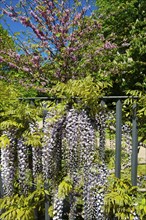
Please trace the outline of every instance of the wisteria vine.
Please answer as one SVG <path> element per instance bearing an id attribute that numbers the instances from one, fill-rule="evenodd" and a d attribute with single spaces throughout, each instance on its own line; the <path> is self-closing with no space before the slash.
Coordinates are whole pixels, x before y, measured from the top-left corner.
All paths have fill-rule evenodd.
<path id="1" fill-rule="evenodd" d="M 48 112 L 44 120 L 42 130 L 43 134 L 42 141 L 42 147 L 38 146 L 27 146 L 23 135 L 16 139 L 16 131 L 13 130 L 2 133 L 9 138 L 9 144 L 5 147 L 1 147 L 1 173 L 4 196 L 8 196 L 12 195 L 14 191 L 14 187 L 13 183 L 15 178 L 17 179 L 21 190 L 21 194 L 27 194 L 29 189 L 27 181 L 28 170 L 33 180 L 39 175 L 42 174 L 44 182 L 50 185 L 50 191 L 51 195 L 50 199 L 53 209 L 53 220 L 59 220 L 63 219 L 65 199 L 59 195 L 58 183 L 67 175 L 71 181 L 71 188 L 66 195 L 69 206 L 68 215 L 68 220 L 75 220 L 79 214 L 78 211 L 79 205 L 78 200 L 79 196 L 82 200 L 82 211 L 79 215 L 86 220 L 90 219 L 101 220 L 106 219 L 104 211 L 104 202 L 105 190 L 107 186 L 107 180 L 109 173 L 105 160 L 106 130 L 108 126 L 107 120 L 108 118 L 105 111 L 97 114 L 94 124 L 87 111 L 78 109 L 70 108 L 60 117 L 56 117 L 56 110 Z M 126 150 L 129 156 L 131 143 L 130 134 L 131 130 L 127 125 L 123 125 L 122 129 L 123 135 L 123 141 L 126 146 L 125 152 Z M 29 128 L 31 134 L 33 135 L 38 129 L 38 123 L 30 123 Z M 133 212 L 134 219 L 138 219 L 137 215 Z M 97 147 L 97 139 L 99 139 L 99 144 Z M 32 168 L 30 171 L 30 162 Z M 77 189 L 81 189 L 78 192 Z"/>

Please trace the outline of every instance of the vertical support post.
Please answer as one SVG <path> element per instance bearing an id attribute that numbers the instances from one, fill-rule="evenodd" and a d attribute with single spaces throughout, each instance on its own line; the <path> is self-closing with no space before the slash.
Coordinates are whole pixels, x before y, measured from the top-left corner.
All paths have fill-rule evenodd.
<path id="1" fill-rule="evenodd" d="M 49 205 L 49 199 L 47 195 L 46 194 L 45 203 L 45 220 L 50 220 L 50 217 L 48 213 Z M 47 191 L 48 188 L 48 184 L 46 183 L 45 182 L 44 186 Z"/>
<path id="2" fill-rule="evenodd" d="M 45 203 L 45 220 L 50 220 L 50 218 L 48 212 L 49 206 L 49 202 L 47 200 Z"/>
<path id="3" fill-rule="evenodd" d="M 118 101 L 117 99 L 116 106 L 116 145 L 115 160 L 115 176 L 118 178 L 120 178 L 121 174 L 121 132 L 122 116 L 122 104 L 120 98 Z"/>
<path id="4" fill-rule="evenodd" d="M 135 102 L 133 105 L 133 110 L 132 125 L 132 148 L 131 163 L 131 177 L 132 185 L 135 186 L 137 185 L 137 171 L 138 155 L 138 132 L 137 123 L 136 108 L 137 107 Z"/>

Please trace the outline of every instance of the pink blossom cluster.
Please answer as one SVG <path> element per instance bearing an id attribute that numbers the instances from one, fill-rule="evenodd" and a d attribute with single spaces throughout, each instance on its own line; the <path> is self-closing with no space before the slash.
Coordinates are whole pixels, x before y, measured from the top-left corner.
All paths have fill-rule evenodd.
<path id="1" fill-rule="evenodd" d="M 31 60 L 31 61 L 34 66 L 38 68 L 40 65 L 40 56 L 36 55 L 34 55 Z"/>
<path id="2" fill-rule="evenodd" d="M 41 19 L 39 17 L 35 12 L 31 10 L 30 12 L 30 16 L 31 14 L 37 22 L 41 23 Z"/>
<path id="3" fill-rule="evenodd" d="M 5 14 L 12 18 L 16 18 L 18 15 L 11 6 L 9 9 L 10 11 L 3 9 L 3 14 Z"/>
<path id="4" fill-rule="evenodd" d="M 104 48 L 107 49 L 112 49 L 116 48 L 116 45 L 111 43 L 112 42 L 106 41 L 104 45 Z"/>

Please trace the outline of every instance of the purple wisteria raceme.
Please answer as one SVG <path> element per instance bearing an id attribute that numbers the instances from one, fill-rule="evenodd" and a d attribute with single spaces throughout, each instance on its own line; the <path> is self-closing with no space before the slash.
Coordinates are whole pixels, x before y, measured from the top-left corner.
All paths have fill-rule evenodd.
<path id="1" fill-rule="evenodd" d="M 82 167 L 83 165 L 83 176 L 84 180 L 83 193 L 83 211 L 84 219 L 92 219 L 92 218 L 94 215 L 94 205 L 95 201 L 94 200 L 94 196 L 93 196 L 95 191 L 94 190 L 91 183 L 95 177 L 92 177 L 90 172 L 94 165 L 95 147 L 95 132 L 92 124 L 90 119 L 87 114 L 85 110 L 82 110 L 79 116 L 79 120 L 80 142 L 80 162 Z"/>
<path id="2" fill-rule="evenodd" d="M 128 124 L 123 124 L 122 127 L 122 148 L 125 153 L 127 153 L 128 157 L 128 163 L 131 163 L 132 145 L 132 139 L 131 135 L 132 131 L 130 127 L 131 126 L 126 125 Z"/>
<path id="3" fill-rule="evenodd" d="M 81 163 L 85 169 L 88 169 L 92 164 L 94 159 L 95 145 L 95 134 L 94 129 L 89 117 L 88 116 L 85 110 L 82 110 L 79 116 L 79 129 L 80 135 L 79 139 L 80 143 L 80 159 Z"/>
<path id="4" fill-rule="evenodd" d="M 108 172 L 107 167 L 105 163 L 105 152 L 106 128 L 106 122 L 108 118 L 108 116 L 104 108 L 102 108 L 102 109 L 96 116 L 96 122 L 97 130 L 99 134 L 99 142 L 98 151 L 100 164 L 98 165 L 97 163 L 96 168 L 97 171 L 95 184 L 96 186 L 95 201 L 95 219 L 103 220 L 105 217 L 103 209 L 104 203 L 104 194 L 105 196 L 104 190 L 105 192 L 104 188 L 106 188 L 107 182 Z"/>
<path id="5" fill-rule="evenodd" d="M 68 155 L 66 159 L 67 159 L 67 164 L 69 169 L 69 173 L 71 177 L 76 178 L 78 166 L 79 159 L 78 156 L 78 143 L 79 139 L 78 126 L 78 112 L 74 109 L 70 109 L 72 110 L 69 110 L 66 117 L 66 121 L 65 134 L 67 147 L 66 152 Z"/>
<path id="6" fill-rule="evenodd" d="M 48 146 L 49 144 L 49 134 L 48 130 L 50 129 L 50 124 L 47 120 L 51 117 L 48 113 L 46 117 L 45 117 L 43 129 L 44 136 L 43 139 L 42 154 L 42 170 L 44 178 L 45 179 L 51 178 L 50 177 L 50 167 L 51 169 L 49 162 L 51 163 L 50 160 L 51 160 L 51 156 L 50 155 L 52 151 L 53 151 L 52 146 Z"/>
<path id="7" fill-rule="evenodd" d="M 28 182 L 28 175 L 29 167 L 28 152 L 29 154 L 28 150 L 28 146 L 25 145 L 24 140 L 21 136 L 20 140 L 19 138 L 17 144 L 17 148 L 18 164 L 18 177 L 19 175 L 18 179 L 22 192 L 26 194 L 28 190 L 28 185 L 27 180 Z"/>
<path id="8" fill-rule="evenodd" d="M 106 119 L 105 112 L 103 109 L 102 112 L 101 110 L 97 116 L 96 114 L 96 122 L 99 133 L 99 158 L 104 164 L 105 156 L 105 139 L 106 139 L 105 135 L 106 123 Z"/>
<path id="9" fill-rule="evenodd" d="M 11 196 L 13 194 L 14 190 L 14 185 L 13 187 L 15 172 L 15 167 L 14 163 L 15 157 L 15 144 L 16 146 L 15 139 L 15 131 L 14 130 L 10 131 L 5 131 L 2 133 L 8 137 L 10 142 L 9 145 L 5 146 L 4 145 L 1 149 L 1 172 L 2 184 L 4 195 L 9 196 Z"/>
<path id="10" fill-rule="evenodd" d="M 66 156 L 62 158 L 66 160 L 66 166 L 68 163 L 69 173 L 73 180 L 73 188 L 79 185 L 79 180 L 84 179 L 83 188 L 83 213 L 84 219 L 104 219 L 103 206 L 104 195 L 103 191 L 103 187 L 106 183 L 107 177 L 107 170 L 105 165 L 97 165 L 94 161 L 94 157 L 96 153 L 95 140 L 95 131 L 90 119 L 85 110 L 82 110 L 81 112 L 71 108 L 68 112 L 66 117 L 65 138 L 66 139 L 64 144 Z M 69 219 L 73 220 L 77 218 L 76 202 L 76 197 L 73 191 L 70 195 L 70 208 Z"/>
<path id="11" fill-rule="evenodd" d="M 36 147 L 33 147 L 32 145 L 32 160 L 33 174 L 33 178 L 35 179 L 42 171 L 42 160 L 41 162 L 42 155 L 42 151 L 40 146 Z"/>
<path id="12" fill-rule="evenodd" d="M 55 177 L 56 179 L 60 169 L 61 163 L 61 137 L 62 123 L 62 119 L 61 119 L 56 122 L 54 122 L 55 111 L 54 113 L 51 112 L 47 114 L 44 123 L 43 131 L 44 133 L 43 141 L 42 154 L 42 168 L 44 179 L 46 180 L 50 178 L 52 178 L 53 181 Z"/>
<path id="13" fill-rule="evenodd" d="M 32 174 L 34 179 L 40 174 L 42 173 L 42 150 L 41 146 L 34 146 L 30 147 L 32 148 Z M 38 131 L 39 131 L 39 125 L 36 121 L 35 123 L 31 123 L 29 124 L 30 130 L 30 131 L 32 134 Z"/>
<path id="14" fill-rule="evenodd" d="M 65 154 L 63 160 L 64 158 L 66 162 L 65 164 L 67 168 L 67 172 L 71 178 L 73 182 L 72 185 L 73 189 L 72 190 L 77 186 L 78 182 L 78 170 L 80 169 L 79 146 L 79 120 L 78 122 L 79 113 L 78 111 L 74 109 L 70 109 L 67 113 L 65 123 L 65 140 L 66 138 L 65 145 L 63 151 Z M 70 207 L 69 219 L 71 220 L 76 219 L 76 197 L 75 197 L 73 192 L 72 192 L 69 197 Z"/>
<path id="15" fill-rule="evenodd" d="M 58 193 L 55 193 L 54 197 L 53 208 L 53 220 L 62 220 L 63 208 L 63 199 L 59 198 L 58 197 Z"/>
<path id="16" fill-rule="evenodd" d="M 106 167 L 103 165 L 93 164 L 91 168 L 88 169 L 88 175 L 85 176 L 84 190 L 83 193 L 84 210 L 83 211 L 84 219 L 90 219 L 101 220 L 105 219 L 103 208 L 104 204 L 104 187 L 106 186 L 107 180 L 107 172 L 108 174 Z"/>
<path id="17" fill-rule="evenodd" d="M 97 172 L 96 176 L 95 187 L 96 185 L 95 196 L 95 219 L 97 220 L 101 220 L 105 219 L 104 208 L 104 201 L 105 191 L 107 183 L 108 171 L 106 165 L 104 163 L 101 165 L 96 165 Z"/>

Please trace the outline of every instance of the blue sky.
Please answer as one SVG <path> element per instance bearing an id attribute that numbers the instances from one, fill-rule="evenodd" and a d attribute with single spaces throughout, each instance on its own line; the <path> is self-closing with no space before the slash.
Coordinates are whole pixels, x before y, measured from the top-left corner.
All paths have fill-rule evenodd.
<path id="1" fill-rule="evenodd" d="M 20 22 L 15 22 L 11 20 L 12 19 L 7 16 L 4 16 L 0 21 L 0 22 L 4 28 L 8 30 L 9 34 L 13 36 L 13 34 L 17 32 L 21 33 L 22 32 L 27 33 L 25 32 L 30 30 L 29 29 L 24 27 Z M 5 0 L 5 1 L 8 5 L 12 5 L 14 6 L 20 1 L 18 0 Z M 91 8 L 91 12 L 92 11 L 96 9 L 98 8 L 94 6 L 96 5 L 95 4 L 96 0 L 89 0 Z M 19 36 L 21 40 L 22 41 L 28 40 L 25 38 L 27 38 L 24 34 L 20 34 L 20 36 Z M 87 1 L 88 0 L 82 0 L 84 7 L 85 5 Z M 1 8 L 3 4 L 2 3 L 3 0 L 0 0 L 0 4 Z M 72 4 L 72 0 L 70 0 L 70 5 Z"/>

